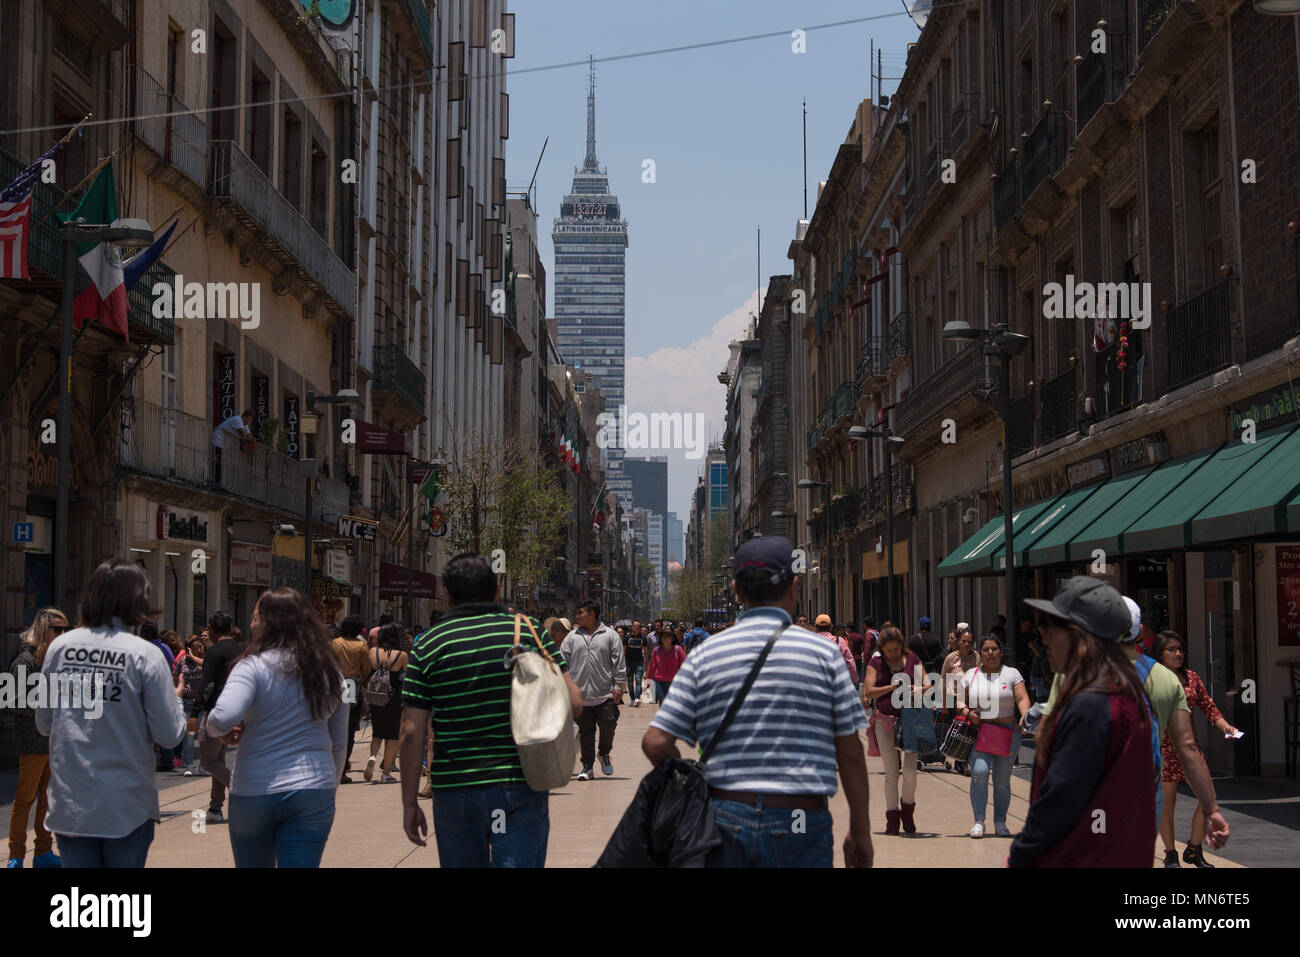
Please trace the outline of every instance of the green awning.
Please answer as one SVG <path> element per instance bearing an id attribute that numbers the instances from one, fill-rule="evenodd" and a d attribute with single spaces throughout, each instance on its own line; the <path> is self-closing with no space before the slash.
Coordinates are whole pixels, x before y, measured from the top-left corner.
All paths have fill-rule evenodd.
<path id="1" fill-rule="evenodd" d="M 1253 444 L 1232 440 L 1210 454 L 1202 453 L 1188 458 L 1199 461 L 1198 466 L 1178 487 L 1177 494 L 1168 496 L 1157 502 L 1135 523 L 1123 532 L 1123 553 L 1154 552 L 1181 549 L 1192 544 L 1191 529 L 1193 519 L 1250 469 L 1279 447 L 1296 426 L 1288 426 L 1260 435 Z"/>
<path id="2" fill-rule="evenodd" d="M 1192 542 L 1199 543 L 1216 542 L 1283 532 L 1287 530 L 1287 504 L 1300 488 L 1300 429 L 1294 429 L 1260 459 L 1258 455 L 1254 464 L 1197 514 L 1191 525 Z"/>
<path id="3" fill-rule="evenodd" d="M 936 568 L 937 575 L 942 578 L 974 574 L 990 574 L 994 573 L 993 556 L 1002 549 L 1004 538 L 1004 516 L 1000 515 L 988 523 L 944 559 Z M 1026 506 L 1012 513 L 1013 539 L 1016 535 L 1016 529 L 1032 523 L 1061 497 L 1057 496 Z"/>
<path id="4" fill-rule="evenodd" d="M 1090 560 L 1095 550 L 1101 549 L 1108 558 L 1124 554 L 1127 547 L 1126 530 L 1145 515 L 1154 505 L 1166 499 L 1215 453 L 1213 449 L 1164 463 L 1123 494 L 1090 525 L 1078 533 L 1074 541 L 1067 546 L 1071 561 Z M 1119 483 L 1127 475 L 1108 484 Z"/>
<path id="5" fill-rule="evenodd" d="M 1095 493 L 1102 487 L 1102 482 L 1073 490 L 1062 495 L 1031 524 L 1022 524 L 1022 528 L 1013 528 L 1014 561 L 1017 568 L 1028 567 L 1028 553 L 1031 547 L 1069 518 L 1081 510 L 1085 510 Z M 994 561 L 996 569 L 1005 571 L 1006 565 L 1005 549 L 999 549 Z"/>
<path id="6" fill-rule="evenodd" d="M 1024 563 L 1026 567 L 1093 560 L 1091 551 L 1084 551 L 1076 545 L 1075 540 L 1083 532 L 1102 518 L 1156 469 L 1146 468 L 1141 470 L 1113 478 L 1096 489 L 1094 494 L 1037 540 L 1028 550 Z"/>
<path id="7" fill-rule="evenodd" d="M 1300 532 L 1300 493 L 1287 505 L 1287 531 L 1292 532 Z"/>

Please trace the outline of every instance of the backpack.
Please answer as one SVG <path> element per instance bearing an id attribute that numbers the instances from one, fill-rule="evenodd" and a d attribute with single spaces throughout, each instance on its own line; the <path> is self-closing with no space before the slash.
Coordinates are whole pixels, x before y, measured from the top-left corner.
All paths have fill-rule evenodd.
<path id="1" fill-rule="evenodd" d="M 630 651 L 643 651 L 645 644 L 645 637 L 638 635 L 627 638 L 627 649 Z"/>
<path id="2" fill-rule="evenodd" d="M 1154 659 L 1144 654 L 1140 654 L 1134 663 L 1140 680 L 1143 686 L 1144 699 L 1151 728 L 1151 742 L 1154 765 L 1157 773 L 1157 783 L 1162 766 L 1162 755 L 1160 745 L 1160 736 L 1157 717 L 1145 688 L 1146 681 L 1152 669 L 1157 663 Z"/>
<path id="3" fill-rule="evenodd" d="M 382 708 L 389 704 L 392 694 L 391 675 L 388 667 L 381 665 L 380 669 L 373 673 L 364 692 L 365 701 L 373 708 Z"/>

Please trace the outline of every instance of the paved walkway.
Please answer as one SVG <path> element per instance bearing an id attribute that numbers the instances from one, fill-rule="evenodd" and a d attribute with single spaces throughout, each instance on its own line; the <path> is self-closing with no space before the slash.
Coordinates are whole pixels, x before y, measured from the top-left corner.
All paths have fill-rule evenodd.
<path id="1" fill-rule="evenodd" d="M 1002 867 L 1011 839 L 991 837 L 973 841 L 967 834 L 972 821 L 968 778 L 941 770 L 921 771 L 918 787 L 915 835 L 884 836 L 884 776 L 880 758 L 869 758 L 873 841 L 877 867 Z M 573 781 L 567 788 L 551 793 L 548 867 L 589 867 L 595 862 L 650 766 L 640 751 L 640 738 L 655 713 L 655 707 L 622 708 L 612 756 L 615 774 L 588 782 Z M 432 833 L 427 847 L 412 846 L 401 830 L 400 786 L 363 783 L 360 772 L 368 755 L 369 734 L 364 728 L 352 756 L 353 784 L 339 787 L 335 823 L 322 861 L 325 867 L 434 867 L 439 863 Z M 1234 835 L 1226 855 L 1207 855 L 1216 865 L 1230 867 L 1267 863 L 1295 865 L 1294 849 L 1300 836 L 1300 799 L 1292 782 L 1272 781 L 1268 798 L 1249 782 L 1217 781 Z M 207 807 L 209 778 L 158 774 L 163 818 L 147 861 L 150 867 L 232 867 L 233 859 L 225 824 L 198 823 L 193 812 Z M 1029 787 L 1027 768 L 1013 775 L 1009 827 L 1017 833 L 1026 815 Z M 842 790 L 832 800 L 837 866 L 842 866 L 842 842 L 848 826 L 848 808 Z M 1183 846 L 1193 804 L 1190 797 L 1179 802 L 1179 849 Z M 0 772 L 0 800 L 11 801 L 16 772 Z M 431 801 L 420 801 L 429 818 Z M 7 803 L 0 810 L 8 818 Z"/>

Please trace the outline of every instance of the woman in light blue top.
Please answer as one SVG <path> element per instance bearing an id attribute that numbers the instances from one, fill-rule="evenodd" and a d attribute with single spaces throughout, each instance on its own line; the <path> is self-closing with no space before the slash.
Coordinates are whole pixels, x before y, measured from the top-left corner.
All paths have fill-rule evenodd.
<path id="1" fill-rule="evenodd" d="M 334 816 L 336 791 L 346 754 L 348 708 L 342 705 L 343 680 L 326 629 L 302 594 L 286 588 L 263 593 L 252 615 L 250 645 L 231 670 L 224 688 L 207 721 L 207 733 L 240 746 L 231 782 L 229 829 L 236 867 L 319 867 Z"/>

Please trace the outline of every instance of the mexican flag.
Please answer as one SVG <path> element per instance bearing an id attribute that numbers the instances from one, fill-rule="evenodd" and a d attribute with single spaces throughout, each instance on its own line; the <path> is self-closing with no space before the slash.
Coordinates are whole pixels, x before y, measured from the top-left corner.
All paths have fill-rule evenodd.
<path id="1" fill-rule="evenodd" d="M 95 292 L 94 311 L 85 318 L 97 318 L 100 323 L 118 332 L 129 342 L 127 322 L 127 299 L 122 260 L 118 248 L 110 243 L 77 243 L 76 255 L 92 281 Z M 102 225 L 114 225 L 120 220 L 111 162 L 102 169 L 74 212 L 67 219 L 83 219 L 87 224 Z"/>
<path id="2" fill-rule="evenodd" d="M 606 505 L 607 487 L 602 484 L 593 504 L 593 525 L 598 527 L 604 523 L 606 519 L 605 506 Z"/>

